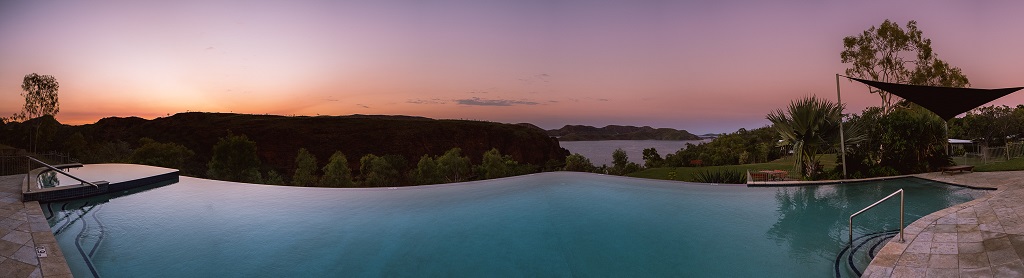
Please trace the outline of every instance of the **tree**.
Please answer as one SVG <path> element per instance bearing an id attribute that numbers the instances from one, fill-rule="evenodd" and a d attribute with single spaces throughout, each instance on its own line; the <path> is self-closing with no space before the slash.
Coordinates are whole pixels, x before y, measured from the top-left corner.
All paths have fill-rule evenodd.
<path id="1" fill-rule="evenodd" d="M 266 177 L 263 182 L 266 184 L 275 185 L 285 185 L 284 177 L 282 176 L 277 172 L 273 170 L 271 170 L 267 172 Z"/>
<path id="2" fill-rule="evenodd" d="M 658 153 L 657 149 L 653 148 L 648 148 L 643 150 L 643 159 L 645 163 L 644 168 L 652 168 L 661 167 L 663 160 L 659 153 Z"/>
<path id="3" fill-rule="evenodd" d="M 886 20 L 878 27 L 873 26 L 859 35 L 843 38 L 844 49 L 840 54 L 842 62 L 851 64 L 845 71 L 848 76 L 885 82 L 950 87 L 962 87 L 969 86 L 969 81 L 959 68 L 950 65 L 933 52 L 930 39 L 924 38 L 915 21 L 908 21 L 905 30 L 895 23 Z M 882 115 L 890 113 L 896 103 L 896 98 L 889 93 L 869 86 L 869 92 L 878 94 L 882 102 Z"/>
<path id="4" fill-rule="evenodd" d="M 618 147 L 612 154 L 613 160 L 613 166 L 609 170 L 609 174 L 618 175 L 623 175 L 634 172 L 639 171 L 640 167 L 639 164 L 634 163 L 628 161 L 628 155 L 625 151 Z"/>
<path id="5" fill-rule="evenodd" d="M 346 156 L 340 151 L 336 151 L 332 155 L 329 160 L 328 164 L 323 167 L 324 174 L 320 182 L 321 186 L 334 187 L 352 187 L 353 183 L 351 173 Z"/>
<path id="6" fill-rule="evenodd" d="M 495 148 L 492 149 L 484 153 L 480 167 L 484 179 L 490 179 L 511 176 L 515 161 L 511 161 L 511 157 L 503 157 L 500 152 Z"/>
<path id="7" fill-rule="evenodd" d="M 58 96 L 59 84 L 53 76 L 49 75 L 38 75 L 36 72 L 25 76 L 23 80 L 22 88 L 24 92 L 21 94 L 25 99 L 25 103 L 20 114 L 13 115 L 11 120 L 26 120 L 36 118 L 40 116 L 47 115 L 55 116 L 59 111 L 59 101 Z"/>
<path id="8" fill-rule="evenodd" d="M 596 171 L 596 168 L 589 159 L 578 153 L 574 153 L 566 157 L 564 171 L 588 172 L 592 172 Z"/>
<path id="9" fill-rule="evenodd" d="M 804 177 L 812 178 L 821 171 L 818 155 L 827 150 L 831 150 L 838 140 L 840 122 L 842 118 L 841 113 L 842 106 L 827 100 L 810 96 L 792 102 L 786 111 L 779 109 L 767 115 L 767 119 L 773 123 L 773 127 L 782 138 L 781 145 L 788 145 L 793 147 L 795 157 L 795 166 Z M 851 138 L 856 138 L 856 134 L 850 134 Z"/>
<path id="10" fill-rule="evenodd" d="M 880 142 L 885 148 L 881 149 L 881 166 L 891 168 L 902 174 L 919 173 L 937 169 L 950 163 L 943 144 L 946 140 L 943 120 L 936 115 L 916 105 L 913 109 L 899 109 L 883 117 L 880 122 L 881 132 Z"/>
<path id="11" fill-rule="evenodd" d="M 1008 136 L 1015 135 L 1015 128 L 1016 124 L 1013 117 L 1014 111 L 1006 105 L 998 106 L 990 106 L 980 107 L 969 112 L 962 119 L 964 131 L 969 138 L 981 141 L 986 147 L 991 146 L 1002 145 Z"/>
<path id="12" fill-rule="evenodd" d="M 615 149 L 612 154 L 613 162 L 613 167 L 622 168 L 626 167 L 625 166 L 628 162 L 628 155 L 623 149 L 619 148 Z"/>
<path id="13" fill-rule="evenodd" d="M 315 172 L 317 168 L 317 160 L 306 148 L 299 148 L 295 161 L 296 167 L 292 180 L 292 185 L 307 187 L 315 185 L 318 179 L 316 176 Z"/>
<path id="14" fill-rule="evenodd" d="M 452 148 L 436 159 L 438 170 L 438 174 L 445 183 L 451 183 L 469 180 L 469 176 L 471 172 L 471 164 L 468 157 L 462 156 L 460 148 Z"/>
<path id="15" fill-rule="evenodd" d="M 136 149 L 129 158 L 129 163 L 141 164 L 168 168 L 177 169 L 182 169 L 188 159 L 194 156 L 194 152 L 182 145 L 171 142 L 167 143 L 161 143 L 149 138 L 142 138 L 140 141 L 140 147 Z M 80 136 L 80 133 L 75 133 Z"/>
<path id="16" fill-rule="evenodd" d="M 397 185 L 399 172 L 385 158 L 371 154 L 367 154 L 360 159 L 360 170 L 363 180 L 363 185 L 369 187 L 378 187 L 395 186 Z"/>
<path id="17" fill-rule="evenodd" d="M 24 120 L 33 119 L 45 115 L 55 116 L 59 111 L 59 101 L 58 96 L 59 84 L 53 76 L 49 75 L 40 75 L 34 73 L 24 76 L 22 87 L 23 91 L 21 95 L 25 98 L 25 103 L 21 112 L 12 116 L 11 120 Z M 35 153 L 38 142 L 33 144 L 30 143 L 30 149 Z M 36 134 L 38 134 L 39 124 L 36 125 Z M 36 137 L 32 142 L 39 141 Z"/>
<path id="18" fill-rule="evenodd" d="M 423 155 L 418 162 L 415 170 L 414 168 L 412 175 L 415 183 L 423 185 L 428 184 L 435 184 L 440 183 L 443 181 L 439 173 L 439 169 L 436 160 L 428 155 Z"/>
<path id="19" fill-rule="evenodd" d="M 208 168 L 207 175 L 215 179 L 231 181 L 257 183 L 263 181 L 259 169 L 261 163 L 257 154 L 257 144 L 244 135 L 233 135 L 229 133 L 226 137 L 221 137 L 213 149 L 213 156 L 210 162 L 207 164 Z"/>

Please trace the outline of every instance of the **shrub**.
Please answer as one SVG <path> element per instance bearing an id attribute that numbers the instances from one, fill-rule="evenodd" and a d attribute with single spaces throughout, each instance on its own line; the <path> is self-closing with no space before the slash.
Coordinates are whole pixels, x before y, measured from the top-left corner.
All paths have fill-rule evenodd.
<path id="1" fill-rule="evenodd" d="M 732 184 L 746 184 L 746 173 L 737 170 L 723 169 L 717 169 L 715 170 L 701 170 L 695 173 L 694 178 L 696 182 L 707 183 Z"/>
<path id="2" fill-rule="evenodd" d="M 140 141 L 141 146 L 133 151 L 128 160 L 132 163 L 177 169 L 182 169 L 186 161 L 194 155 L 194 152 L 182 145 L 174 143 L 163 143 L 157 142 L 149 138 L 142 138 Z M 75 133 L 80 136 L 80 133 Z"/>

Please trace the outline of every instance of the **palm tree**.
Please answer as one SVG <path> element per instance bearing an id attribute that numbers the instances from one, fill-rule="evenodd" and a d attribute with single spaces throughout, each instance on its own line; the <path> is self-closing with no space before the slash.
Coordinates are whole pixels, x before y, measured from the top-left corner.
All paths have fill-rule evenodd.
<path id="1" fill-rule="evenodd" d="M 773 123 L 773 127 L 783 139 L 778 143 L 782 146 L 792 145 L 795 157 L 795 165 L 797 169 L 804 177 L 811 178 L 820 171 L 819 155 L 824 152 L 834 150 L 839 140 L 839 131 L 842 118 L 842 106 L 825 99 L 819 99 L 814 96 L 810 96 L 791 102 L 786 112 L 780 109 L 767 115 L 767 119 Z M 847 145 L 861 138 L 856 133 L 856 128 L 850 127 L 844 130 L 852 134 L 848 134 Z"/>

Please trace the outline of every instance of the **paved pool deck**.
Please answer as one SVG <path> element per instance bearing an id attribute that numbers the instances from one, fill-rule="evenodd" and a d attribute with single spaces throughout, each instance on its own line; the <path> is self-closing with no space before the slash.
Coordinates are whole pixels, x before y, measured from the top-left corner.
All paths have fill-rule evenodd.
<path id="1" fill-rule="evenodd" d="M 957 174 L 927 173 L 913 176 L 954 184 L 998 189 L 977 199 L 930 214 L 912 223 L 905 228 L 905 241 L 901 243 L 893 240 L 886 244 L 871 262 L 862 277 L 1024 277 L 1024 189 L 1024 171 L 982 172 Z"/>
<path id="2" fill-rule="evenodd" d="M 22 185 L 25 175 L 13 175 L 11 176 L 0 176 L 0 277 L 73 277 L 40 206 L 37 201 L 26 202 L 22 202 Z M 46 250 L 46 257 L 39 257 L 36 250 L 41 247 Z"/>

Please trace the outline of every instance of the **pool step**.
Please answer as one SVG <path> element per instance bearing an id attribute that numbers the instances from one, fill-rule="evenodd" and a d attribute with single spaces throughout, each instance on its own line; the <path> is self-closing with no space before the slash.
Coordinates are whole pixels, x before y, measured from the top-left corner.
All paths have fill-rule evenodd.
<path id="1" fill-rule="evenodd" d="M 867 266 L 884 244 L 898 234 L 900 230 L 890 230 L 862 235 L 854 239 L 852 243 L 845 246 L 838 254 L 834 262 L 835 277 L 843 277 L 844 272 L 847 276 L 858 277 L 862 275 L 862 270 Z"/>

